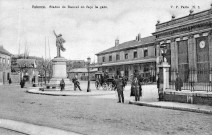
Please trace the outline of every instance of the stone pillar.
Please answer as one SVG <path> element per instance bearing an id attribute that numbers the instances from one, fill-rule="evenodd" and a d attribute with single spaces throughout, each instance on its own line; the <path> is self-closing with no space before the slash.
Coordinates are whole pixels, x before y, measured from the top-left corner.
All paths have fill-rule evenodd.
<path id="1" fill-rule="evenodd" d="M 156 56 L 158 60 L 157 64 L 156 65 L 156 71 L 157 75 L 159 73 L 159 69 L 158 66 L 159 62 L 160 58 L 159 60 L 160 52 L 160 46 L 159 41 L 156 45 Z M 156 77 L 156 79 L 157 79 L 157 78 Z"/>
<path id="2" fill-rule="evenodd" d="M 169 70 L 170 66 L 166 61 L 164 62 L 160 65 L 159 64 L 159 68 L 162 68 L 163 74 L 163 93 L 166 89 L 167 88 L 169 87 Z"/>
<path id="3" fill-rule="evenodd" d="M 190 35 L 188 39 L 188 58 L 189 66 L 189 70 L 194 70 L 196 71 L 197 69 L 196 54 L 196 40 L 195 38 L 199 37 L 198 33 L 197 35 Z M 195 81 L 196 83 L 197 79 L 197 74 L 195 71 L 195 73 L 193 72 L 189 72 L 193 74 L 189 74 L 189 81 Z"/>
<path id="4" fill-rule="evenodd" d="M 210 80 L 208 81 L 212 81 L 212 70 L 211 72 L 212 68 L 212 30 L 211 30 L 208 35 L 209 51 L 209 56 L 210 70 L 210 79 L 209 77 Z"/>
<path id="5" fill-rule="evenodd" d="M 178 69 L 178 46 L 176 41 L 174 40 L 176 39 L 171 39 L 171 71 L 172 69 L 171 74 L 170 78 L 171 76 L 171 81 L 175 81 L 176 76 L 176 72 L 172 72 L 174 71 L 177 71 Z"/>
<path id="6" fill-rule="evenodd" d="M 211 30 L 208 35 L 209 51 L 209 59 L 210 65 L 210 69 L 212 69 L 212 30 Z"/>

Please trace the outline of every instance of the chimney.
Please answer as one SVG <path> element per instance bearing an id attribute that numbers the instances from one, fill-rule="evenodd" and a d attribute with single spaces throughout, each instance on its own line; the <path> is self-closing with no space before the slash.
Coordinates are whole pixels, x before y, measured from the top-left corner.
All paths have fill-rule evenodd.
<path id="1" fill-rule="evenodd" d="M 175 15 L 172 15 L 172 20 L 175 19 Z"/>
<path id="2" fill-rule="evenodd" d="M 141 34 L 139 32 L 138 37 L 138 41 L 142 40 L 141 39 Z"/>
<path id="3" fill-rule="evenodd" d="M 189 12 L 189 15 L 192 15 L 194 11 L 192 8 Z"/>
<path id="4" fill-rule="evenodd" d="M 119 41 L 118 37 L 115 41 L 115 46 L 117 47 L 119 45 Z"/>

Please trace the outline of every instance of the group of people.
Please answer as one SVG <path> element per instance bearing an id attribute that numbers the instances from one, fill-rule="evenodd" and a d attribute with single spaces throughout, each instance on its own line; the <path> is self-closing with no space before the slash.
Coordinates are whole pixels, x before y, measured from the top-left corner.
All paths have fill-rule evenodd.
<path id="1" fill-rule="evenodd" d="M 135 96 L 135 101 L 140 101 L 140 97 L 142 96 L 142 88 L 141 86 L 142 82 L 142 78 L 138 73 L 134 73 L 132 80 L 131 87 L 131 91 L 130 96 Z M 118 98 L 118 103 L 124 103 L 124 93 L 123 95 L 124 87 L 125 87 L 127 83 L 126 84 L 126 79 L 124 77 L 120 76 L 116 76 L 115 79 L 115 90 L 117 90 Z"/>
<path id="2" fill-rule="evenodd" d="M 74 84 L 74 90 L 75 92 L 77 88 L 81 91 L 82 91 L 80 87 L 80 84 L 77 78 L 77 77 L 76 75 L 73 79 L 72 77 L 72 81 Z M 65 88 L 65 82 L 63 78 L 60 82 L 60 87 L 62 92 Z"/>

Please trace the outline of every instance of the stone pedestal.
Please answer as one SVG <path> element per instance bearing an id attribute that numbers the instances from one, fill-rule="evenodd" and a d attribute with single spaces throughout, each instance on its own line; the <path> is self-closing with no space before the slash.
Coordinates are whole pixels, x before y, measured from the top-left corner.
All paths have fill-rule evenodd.
<path id="1" fill-rule="evenodd" d="M 71 81 L 67 78 L 66 63 L 67 60 L 65 58 L 61 57 L 57 57 L 52 60 L 53 66 L 53 74 L 48 85 L 50 86 L 54 86 L 59 87 L 60 82 L 63 78 L 65 82 L 65 88 L 71 86 Z"/>
<path id="2" fill-rule="evenodd" d="M 163 74 L 163 93 L 166 89 L 167 87 L 168 89 L 169 85 L 169 70 L 170 66 L 167 62 L 163 62 L 162 64 L 157 67 L 162 68 Z"/>

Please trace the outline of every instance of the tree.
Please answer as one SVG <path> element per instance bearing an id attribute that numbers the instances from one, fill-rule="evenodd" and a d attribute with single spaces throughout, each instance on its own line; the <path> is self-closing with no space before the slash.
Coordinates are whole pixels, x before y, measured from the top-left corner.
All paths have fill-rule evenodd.
<path id="1" fill-rule="evenodd" d="M 41 76 L 45 76 L 45 79 L 44 80 L 46 85 L 47 78 L 46 80 L 48 74 L 48 78 L 51 78 L 52 76 L 52 61 L 48 59 L 43 59 L 43 58 L 37 61 L 37 69 L 39 73 Z M 49 82 L 49 79 L 48 80 Z"/>
<path id="2" fill-rule="evenodd" d="M 67 71 L 70 71 L 71 69 L 80 68 L 84 68 L 85 66 L 85 61 L 81 60 L 71 60 L 67 61 Z"/>
<path id="3" fill-rule="evenodd" d="M 36 62 L 35 61 L 37 60 L 33 59 L 19 59 L 18 58 L 17 63 L 19 70 L 23 76 L 23 73 L 25 73 L 29 70 L 28 69 L 32 68 L 36 68 Z"/>

